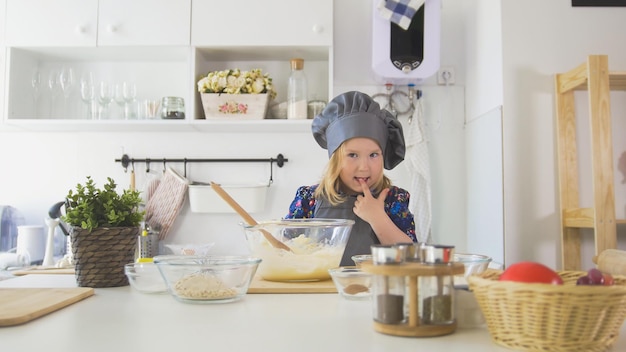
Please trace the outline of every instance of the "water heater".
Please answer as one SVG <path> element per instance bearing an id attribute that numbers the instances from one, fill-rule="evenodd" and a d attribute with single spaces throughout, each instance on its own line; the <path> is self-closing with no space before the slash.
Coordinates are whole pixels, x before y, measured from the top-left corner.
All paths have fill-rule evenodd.
<path id="1" fill-rule="evenodd" d="M 406 30 L 380 15 L 378 5 L 381 0 L 372 0 L 373 6 L 372 26 L 373 30 L 372 41 L 372 67 L 377 80 L 384 84 L 390 83 L 396 85 L 417 84 L 436 73 L 440 66 L 440 44 L 441 0 L 428 0 L 420 7 L 412 18 L 410 25 Z"/>

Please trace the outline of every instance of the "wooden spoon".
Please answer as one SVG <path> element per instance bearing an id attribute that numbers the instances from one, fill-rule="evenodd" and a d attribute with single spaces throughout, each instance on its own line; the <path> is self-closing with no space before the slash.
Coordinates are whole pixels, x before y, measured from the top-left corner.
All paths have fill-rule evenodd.
<path id="1" fill-rule="evenodd" d="M 258 222 L 245 210 L 218 184 L 211 182 L 210 184 L 213 190 L 236 211 L 244 220 L 247 224 L 253 226 L 258 225 Z M 260 229 L 261 233 L 263 234 L 266 239 L 273 247 L 281 249 L 288 251 L 292 251 L 289 247 L 282 242 L 277 239 L 270 233 L 264 229 Z"/>

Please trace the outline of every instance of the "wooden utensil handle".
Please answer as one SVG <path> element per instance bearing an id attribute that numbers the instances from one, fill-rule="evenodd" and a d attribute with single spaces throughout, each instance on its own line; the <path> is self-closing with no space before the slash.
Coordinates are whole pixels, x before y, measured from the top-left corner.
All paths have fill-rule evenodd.
<path id="1" fill-rule="evenodd" d="M 244 220 L 247 224 L 254 226 L 258 224 L 254 218 L 246 211 L 219 185 L 213 182 L 210 183 L 213 190 L 233 208 Z M 288 251 L 292 251 L 289 247 L 277 239 L 270 233 L 263 229 L 259 229 L 264 236 L 270 243 L 274 247 L 283 249 Z"/>
<path id="2" fill-rule="evenodd" d="M 221 188 L 221 186 L 211 181 L 211 186 L 213 190 L 235 210 L 244 220 L 244 221 L 250 225 L 256 225 L 258 224 L 255 219 L 251 217 L 249 213 L 242 208 L 230 195 Z"/>

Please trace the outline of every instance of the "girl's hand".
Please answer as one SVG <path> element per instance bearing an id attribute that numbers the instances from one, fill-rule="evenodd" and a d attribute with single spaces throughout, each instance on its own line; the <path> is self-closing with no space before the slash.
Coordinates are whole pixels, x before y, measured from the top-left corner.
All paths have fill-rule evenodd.
<path id="1" fill-rule="evenodd" d="M 365 181 L 360 182 L 362 188 L 363 194 L 358 196 L 355 202 L 353 211 L 359 217 L 374 227 L 374 224 L 379 221 L 388 217 L 387 216 L 384 210 L 384 203 L 389 190 L 388 188 L 383 189 L 377 199 L 372 195 Z"/>

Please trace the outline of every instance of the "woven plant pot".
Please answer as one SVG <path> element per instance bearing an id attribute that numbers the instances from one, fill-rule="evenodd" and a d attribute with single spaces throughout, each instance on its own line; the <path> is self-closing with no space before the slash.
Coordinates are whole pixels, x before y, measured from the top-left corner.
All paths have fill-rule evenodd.
<path id="1" fill-rule="evenodd" d="M 76 227 L 70 227 L 71 246 L 75 270 L 76 281 L 79 287 L 86 287 L 99 288 L 125 286 L 129 283 L 124 271 L 124 264 L 134 262 L 138 236 L 140 232 L 140 227 L 125 227 L 97 228 L 91 231 Z"/>

